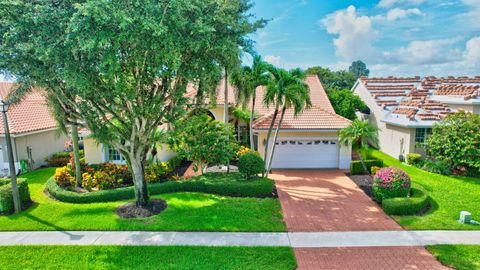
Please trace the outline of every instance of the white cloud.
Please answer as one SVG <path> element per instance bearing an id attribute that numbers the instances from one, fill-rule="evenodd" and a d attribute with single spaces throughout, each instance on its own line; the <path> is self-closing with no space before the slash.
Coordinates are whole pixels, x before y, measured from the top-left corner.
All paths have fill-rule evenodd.
<path id="1" fill-rule="evenodd" d="M 327 29 L 328 33 L 339 36 L 334 39 L 334 43 L 337 55 L 348 61 L 352 61 L 358 59 L 362 59 L 369 60 L 374 54 L 375 49 L 371 43 L 377 38 L 377 32 L 372 27 L 371 17 L 358 15 L 355 7 L 350 5 L 347 9 L 338 11 L 328 15 L 320 21 Z"/>
<path id="2" fill-rule="evenodd" d="M 384 52 L 384 61 L 388 63 L 397 64 L 408 63 L 413 65 L 420 64 L 435 64 L 448 62 L 452 62 L 460 58 L 461 58 L 461 53 L 458 49 L 452 48 L 452 46 L 462 40 L 458 38 L 453 38 L 449 39 L 430 40 L 418 41 L 411 41 L 408 46 L 399 48 L 399 49 L 393 52 Z"/>
<path id="3" fill-rule="evenodd" d="M 378 4 L 379 7 L 385 8 L 389 8 L 395 5 L 402 4 L 418 5 L 426 1 L 424 0 L 381 0 Z M 469 1 L 476 1 L 474 0 L 466 0 Z"/>
<path id="4" fill-rule="evenodd" d="M 461 14 L 461 16 L 465 16 L 469 23 L 470 23 L 475 26 L 480 26 L 480 19 L 479 21 L 480 13 L 480 0 L 462 0 L 463 4 L 467 7 L 469 11 L 465 14 Z"/>
<path id="5" fill-rule="evenodd" d="M 471 38 L 466 44 L 466 49 L 464 53 L 465 62 L 470 66 L 480 66 L 480 36 L 476 36 L 478 37 Z"/>
<path id="6" fill-rule="evenodd" d="M 281 62 L 281 57 L 279 56 L 272 55 L 268 55 L 264 57 L 265 61 L 271 64 L 276 66 L 280 66 Z"/>
<path id="7" fill-rule="evenodd" d="M 386 16 L 386 19 L 389 21 L 394 21 L 396 20 L 405 18 L 409 16 L 410 15 L 422 15 L 423 13 L 418 8 L 406 9 L 395 8 L 390 10 L 389 10 Z"/>

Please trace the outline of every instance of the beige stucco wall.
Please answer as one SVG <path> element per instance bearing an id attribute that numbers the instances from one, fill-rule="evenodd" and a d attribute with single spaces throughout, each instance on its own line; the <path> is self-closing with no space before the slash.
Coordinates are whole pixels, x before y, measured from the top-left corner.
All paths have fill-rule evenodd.
<path id="1" fill-rule="evenodd" d="M 219 106 L 218 107 L 210 108 L 209 111 L 214 115 L 215 119 L 215 120 L 222 121 L 223 121 L 224 117 L 224 108 Z"/>
<path id="2" fill-rule="evenodd" d="M 101 163 L 106 161 L 106 155 L 103 148 L 103 144 L 98 144 L 93 138 L 89 137 L 84 139 L 85 160 L 87 164 L 96 164 Z M 169 160 L 177 154 L 170 150 L 167 144 L 162 144 L 157 147 L 156 161 L 161 162 Z"/>
<path id="3" fill-rule="evenodd" d="M 322 131 L 314 132 L 299 132 L 281 131 L 278 136 L 278 138 L 310 138 L 314 137 L 317 138 L 334 139 L 338 139 L 338 131 L 332 132 L 320 132 Z M 339 169 L 348 169 L 351 161 L 351 146 L 340 145 L 339 154 Z M 258 151 L 263 158 L 265 154 L 265 144 L 267 136 L 267 131 L 262 130 L 256 132 L 258 137 Z"/>
<path id="4" fill-rule="evenodd" d="M 40 132 L 12 138 L 12 147 L 14 151 L 14 157 L 17 169 L 19 169 L 19 160 L 28 160 L 27 146 L 31 148 L 32 158 L 33 163 L 31 165 L 34 169 L 46 164 L 44 159 L 56 152 L 64 151 L 65 143 L 67 141 L 67 137 L 62 134 L 57 134 L 56 130 L 47 130 L 49 131 Z M 0 148 L 2 152 L 2 158 L 3 162 L 0 166 L 0 170 L 8 170 L 8 163 L 6 143 L 5 138 L 1 136 L 0 143 Z"/>
<path id="5" fill-rule="evenodd" d="M 358 95 L 371 110 L 368 120 L 373 124 L 379 128 L 379 146 L 380 150 L 393 157 L 398 158 L 400 154 L 404 155 L 415 151 L 415 129 L 399 127 L 387 124 L 381 121 L 384 117 L 384 113 L 370 94 L 363 84 L 359 83 L 357 87 L 354 89 L 354 93 Z"/>

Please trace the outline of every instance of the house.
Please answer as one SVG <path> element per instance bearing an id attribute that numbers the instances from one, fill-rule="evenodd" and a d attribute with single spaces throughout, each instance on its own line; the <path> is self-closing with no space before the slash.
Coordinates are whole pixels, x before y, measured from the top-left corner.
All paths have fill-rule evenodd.
<path id="1" fill-rule="evenodd" d="M 393 157 L 400 158 L 414 152 L 423 154 L 422 144 L 424 144 L 428 136 L 432 131 L 432 126 L 451 114 L 460 110 L 480 114 L 480 76 L 472 78 L 466 77 L 447 77 L 443 78 L 429 77 L 422 78 L 418 77 L 402 78 L 389 77 L 385 78 L 360 78 L 351 90 L 360 97 L 370 109 L 370 114 L 366 117 L 380 129 L 379 134 L 379 146 L 381 150 Z"/>
<path id="2" fill-rule="evenodd" d="M 40 90 L 35 90 L 28 94 L 18 103 L 10 106 L 7 115 L 11 137 L 14 160 L 17 171 L 21 168 L 21 161 L 27 162 L 29 169 L 35 169 L 45 164 L 45 158 L 56 152 L 63 151 L 67 140 L 65 135 L 59 134 L 56 123 L 47 106 L 45 98 Z M 9 165 L 3 122 L 0 126 L 0 174 L 5 175 L 9 175 Z M 16 85 L 10 82 L 0 82 L 0 96 L 3 101 Z"/>
<path id="3" fill-rule="evenodd" d="M 339 144 L 338 131 L 350 125 L 351 121 L 336 114 L 318 77 L 314 75 L 307 77 L 305 82 L 309 87 L 313 106 L 295 117 L 292 110 L 287 110 L 279 135 L 273 160 L 272 168 L 333 168 L 348 169 L 351 159 L 351 147 Z M 253 124 L 255 138 L 258 151 L 263 157 L 268 128 L 274 113 L 273 108 L 265 107 L 262 103 L 265 88 L 260 86 L 257 90 L 257 102 L 255 108 L 255 112 L 258 117 Z M 109 161 L 116 162 L 122 162 L 122 158 L 114 149 L 97 143 L 92 139 L 85 138 L 84 142 L 86 163 L 96 163 Z M 227 99 L 231 108 L 235 105 L 234 96 L 234 87 L 228 86 L 228 98 L 226 99 L 224 93 L 224 80 L 222 80 L 217 88 L 217 95 L 214 104 L 206 108 L 215 120 L 223 121 L 225 112 L 224 105 Z M 159 160 L 166 160 L 174 154 L 169 151 L 168 146 L 164 145 L 156 151 L 160 154 Z M 186 96 L 193 97 L 197 91 L 191 87 Z M 248 129 L 248 124 L 239 122 L 240 129 Z M 229 119 L 234 118 L 229 111 Z"/>

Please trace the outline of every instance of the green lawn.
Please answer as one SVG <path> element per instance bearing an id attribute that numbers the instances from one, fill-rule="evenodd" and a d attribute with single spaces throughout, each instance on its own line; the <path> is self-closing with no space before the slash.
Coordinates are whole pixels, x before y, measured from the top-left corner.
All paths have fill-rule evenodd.
<path id="1" fill-rule="evenodd" d="M 0 248 L 0 269 L 131 269 L 235 269 L 243 270 L 252 269 L 291 270 L 295 268 L 296 262 L 292 250 L 285 247 L 277 247 L 273 248 L 265 247 L 154 247 L 132 246 L 9 246 Z"/>
<path id="2" fill-rule="evenodd" d="M 54 169 L 48 168 L 34 171 L 21 177 L 28 179 L 31 196 L 35 203 L 33 207 L 17 215 L 5 216 L 0 216 L 0 231 L 43 230 L 115 230 L 180 231 L 286 231 L 285 223 L 283 223 L 280 204 L 277 199 L 235 198 L 198 193 L 178 193 L 158 195 L 152 197 L 165 199 L 168 204 L 167 209 L 158 216 L 142 219 L 124 220 L 117 217 L 113 210 L 127 202 L 79 204 L 74 204 L 59 202 L 45 195 L 44 186 L 47 179 L 53 175 Z"/>
<path id="3" fill-rule="evenodd" d="M 386 166 L 393 166 L 398 167 L 406 171 L 411 177 L 413 181 L 423 186 L 428 191 L 433 203 L 432 209 L 424 215 L 420 216 L 394 216 L 398 223 L 408 229 L 414 229 L 423 230 L 432 229 L 437 230 L 441 229 L 450 230 L 480 230 L 480 226 L 459 224 L 458 220 L 460 211 L 465 210 L 471 212 L 475 220 L 480 220 L 480 179 L 476 178 L 449 176 L 440 175 L 427 172 L 412 166 L 404 165 L 397 160 L 379 151 L 372 151 L 372 156 L 379 159 L 383 160 Z"/>
<path id="4" fill-rule="evenodd" d="M 443 264 L 448 266 L 453 267 L 459 270 L 475 270 L 480 269 L 480 246 L 456 245 L 440 245 L 436 246 L 430 246 L 426 248 Z"/>

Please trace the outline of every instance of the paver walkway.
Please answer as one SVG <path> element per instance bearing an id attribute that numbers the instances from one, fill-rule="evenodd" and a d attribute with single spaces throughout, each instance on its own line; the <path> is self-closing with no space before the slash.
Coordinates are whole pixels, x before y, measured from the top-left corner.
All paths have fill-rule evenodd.
<path id="1" fill-rule="evenodd" d="M 338 170 L 279 170 L 270 175 L 275 180 L 285 219 L 289 232 L 294 232 L 373 231 L 384 230 L 393 231 L 402 229 L 396 222 L 383 212 L 379 206 L 374 202 L 352 181 L 342 172 Z M 338 269 L 344 270 L 349 269 L 448 269 L 440 264 L 431 254 L 422 247 L 384 247 L 340 248 L 295 248 L 295 255 L 297 259 L 299 270 Z"/>

